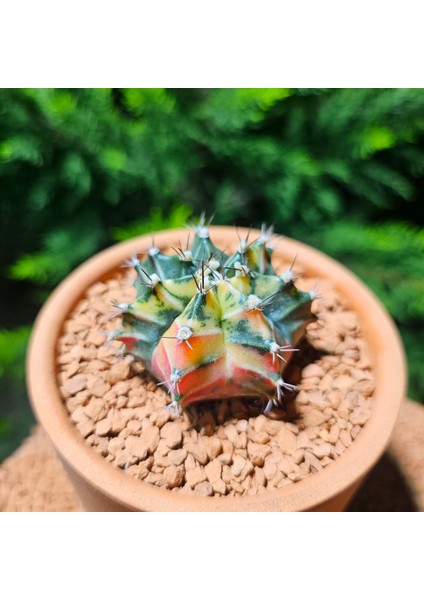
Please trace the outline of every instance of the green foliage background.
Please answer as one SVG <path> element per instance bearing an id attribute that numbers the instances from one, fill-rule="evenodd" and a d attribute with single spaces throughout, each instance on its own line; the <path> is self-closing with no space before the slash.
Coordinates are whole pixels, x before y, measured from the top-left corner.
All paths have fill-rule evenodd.
<path id="1" fill-rule="evenodd" d="M 274 224 L 277 231 L 311 244 L 336 257 L 358 274 L 377 294 L 393 316 L 401 332 L 408 354 L 411 396 L 424 402 L 423 345 L 421 340 L 424 323 L 424 213 L 421 198 L 424 188 L 424 90 L 418 89 L 15 89 L 0 91 L 0 251 L 2 271 L 0 325 L 0 458 L 8 454 L 19 442 L 32 421 L 23 385 L 25 350 L 33 318 L 47 295 L 64 276 L 91 254 L 110 244 L 148 231 L 182 225 L 191 214 L 214 213 L 216 223 L 260 226 L 263 221 Z"/>

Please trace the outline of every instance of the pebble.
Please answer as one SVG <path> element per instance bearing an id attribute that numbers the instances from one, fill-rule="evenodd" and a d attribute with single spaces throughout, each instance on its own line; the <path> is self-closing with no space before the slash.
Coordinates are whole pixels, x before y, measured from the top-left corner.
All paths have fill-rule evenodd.
<path id="1" fill-rule="evenodd" d="M 246 463 L 246 459 L 238 455 L 235 455 L 233 459 L 233 463 L 231 467 L 231 470 L 234 476 L 237 477 L 241 474 L 244 467 Z"/>
<path id="2" fill-rule="evenodd" d="M 357 391 L 359 392 L 366 397 L 370 396 L 373 392 L 375 386 L 373 381 L 363 380 L 357 382 L 353 384 L 352 389 Z"/>
<path id="3" fill-rule="evenodd" d="M 302 448 L 298 448 L 291 456 L 291 458 L 296 465 L 298 465 L 302 463 L 304 459 L 304 451 Z"/>
<path id="4" fill-rule="evenodd" d="M 234 476 L 232 471 L 228 465 L 223 465 L 222 474 L 222 478 L 225 483 L 229 483 L 235 481 Z"/>
<path id="5" fill-rule="evenodd" d="M 112 414 L 110 413 L 103 419 L 102 419 L 96 423 L 95 430 L 96 435 L 101 436 L 105 436 L 109 434 L 112 428 Z"/>
<path id="6" fill-rule="evenodd" d="M 258 433 L 265 431 L 267 424 L 269 420 L 265 415 L 259 415 L 254 421 L 254 430 Z"/>
<path id="7" fill-rule="evenodd" d="M 312 453 L 308 451 L 305 451 L 305 462 L 308 462 L 311 466 L 311 467 L 317 471 L 319 471 L 323 468 L 318 458 Z"/>
<path id="8" fill-rule="evenodd" d="M 313 363 L 308 365 L 302 370 L 302 377 L 306 379 L 306 378 L 315 377 L 321 378 L 325 374 L 323 370 L 319 365 Z"/>
<path id="9" fill-rule="evenodd" d="M 296 443 L 297 449 L 302 448 L 306 448 L 310 447 L 311 443 L 310 439 L 308 435 L 305 431 L 301 431 L 297 437 Z"/>
<path id="10" fill-rule="evenodd" d="M 88 418 L 84 410 L 83 406 L 78 405 L 71 415 L 71 420 L 75 423 L 82 422 L 86 420 Z"/>
<path id="11" fill-rule="evenodd" d="M 239 476 L 241 481 L 244 481 L 248 476 L 254 472 L 254 467 L 252 463 L 248 460 L 246 460 L 245 464 L 243 467 L 242 471 Z"/>
<path id="12" fill-rule="evenodd" d="M 127 424 L 127 428 L 132 432 L 134 433 L 138 431 L 140 428 L 140 422 L 136 419 L 130 419 Z"/>
<path id="13" fill-rule="evenodd" d="M 81 434 L 84 438 L 88 437 L 95 430 L 95 426 L 94 423 L 91 419 L 87 418 L 86 419 L 86 420 L 76 423 L 76 425 Z"/>
<path id="14" fill-rule="evenodd" d="M 241 448 L 239 435 L 237 429 L 234 424 L 230 424 L 226 426 L 225 425 L 225 429 L 226 437 L 227 437 L 229 441 L 231 441 L 235 448 Z"/>
<path id="15" fill-rule="evenodd" d="M 190 470 L 191 471 L 186 471 L 186 480 L 190 487 L 193 488 L 198 484 L 206 480 L 207 478 L 204 470 L 201 466 L 197 466 Z"/>
<path id="16" fill-rule="evenodd" d="M 188 452 L 186 448 L 180 448 L 182 449 L 174 450 L 170 450 L 167 455 L 170 461 L 173 465 L 178 466 L 182 464 L 185 460 L 187 457 Z"/>
<path id="17" fill-rule="evenodd" d="M 340 434 L 340 430 L 337 424 L 333 424 L 330 428 L 328 441 L 332 444 L 335 444 L 339 438 Z"/>
<path id="18" fill-rule="evenodd" d="M 256 466 L 254 470 L 255 476 L 256 485 L 265 487 L 267 482 L 266 476 L 265 475 L 262 469 Z"/>
<path id="19" fill-rule="evenodd" d="M 347 330 L 353 330 L 357 329 L 358 325 L 358 319 L 355 313 L 347 311 L 343 311 L 339 316 L 339 320 L 342 326 Z"/>
<path id="20" fill-rule="evenodd" d="M 266 456 L 270 454 L 272 451 L 269 445 L 263 444 L 259 444 L 252 442 L 248 442 L 247 447 L 247 452 L 250 459 L 253 465 L 261 467 L 263 466 Z"/>
<path id="21" fill-rule="evenodd" d="M 142 431 L 141 436 L 136 436 L 132 435 L 128 436 L 125 442 L 125 446 L 130 453 L 138 457 L 142 460 L 146 458 L 148 454 L 153 454 L 157 447 L 159 442 L 159 428 L 152 426 Z"/>
<path id="22" fill-rule="evenodd" d="M 267 420 L 264 426 L 264 432 L 259 433 L 257 437 L 259 437 L 265 433 L 267 438 L 265 442 L 257 442 L 260 443 L 267 443 L 269 440 L 269 436 L 275 437 L 284 427 L 284 422 L 275 420 L 267 419 Z"/>
<path id="23" fill-rule="evenodd" d="M 268 481 L 272 480 L 272 479 L 275 475 L 278 469 L 276 464 L 271 462 L 268 460 L 266 460 L 264 465 L 262 469 L 265 476 Z"/>
<path id="24" fill-rule="evenodd" d="M 363 425 L 367 422 L 371 415 L 371 413 L 369 409 L 365 407 L 356 407 L 352 412 L 349 418 L 350 422 L 354 425 Z"/>
<path id="25" fill-rule="evenodd" d="M 282 459 L 277 465 L 278 469 L 284 474 L 287 475 L 292 472 L 296 470 L 297 470 L 297 466 L 291 458 L 287 456 Z"/>
<path id="26" fill-rule="evenodd" d="M 194 487 L 194 495 L 201 496 L 213 496 L 214 492 L 212 485 L 207 481 L 203 481 L 199 483 Z"/>
<path id="27" fill-rule="evenodd" d="M 318 387 L 321 392 L 324 392 L 330 389 L 332 386 L 333 379 L 330 373 L 327 373 L 320 381 Z"/>
<path id="28" fill-rule="evenodd" d="M 108 446 L 108 452 L 111 454 L 116 455 L 118 451 L 123 449 L 125 441 L 121 438 L 119 437 L 117 438 L 113 438 L 109 441 Z"/>
<path id="29" fill-rule="evenodd" d="M 175 449 L 181 446 L 182 440 L 182 432 L 181 427 L 178 423 L 174 422 L 168 422 L 164 424 L 161 430 L 161 436 L 164 440 L 167 446 L 172 449 Z"/>
<path id="30" fill-rule="evenodd" d="M 311 469 L 311 465 L 309 461 L 306 460 L 300 464 L 299 467 L 300 472 L 304 475 L 308 475 L 310 473 Z"/>
<path id="31" fill-rule="evenodd" d="M 110 412 L 112 419 L 111 431 L 118 434 L 124 428 L 125 428 L 127 423 L 130 418 L 128 414 L 123 411 L 118 410 L 117 408 L 113 408 Z"/>
<path id="32" fill-rule="evenodd" d="M 266 458 L 266 461 L 273 464 L 277 464 L 284 456 L 280 449 L 274 448 L 270 455 Z"/>
<path id="33" fill-rule="evenodd" d="M 295 434 L 287 428 L 282 428 L 277 436 L 277 443 L 283 453 L 287 454 L 292 454 L 296 450 L 297 446 L 297 438 Z"/>
<path id="34" fill-rule="evenodd" d="M 72 363 L 73 359 L 70 353 L 65 352 L 61 354 L 57 357 L 57 362 L 59 366 L 67 365 L 71 363 Z M 66 367 L 66 371 L 62 371 L 59 373 L 63 373 L 66 377 L 66 379 L 70 376 L 68 375 L 67 374 L 68 370 Z"/>
<path id="35" fill-rule="evenodd" d="M 155 425 L 159 427 L 160 428 L 162 428 L 164 424 L 168 422 L 170 420 L 170 416 L 169 411 L 165 410 L 162 410 L 157 413 L 154 420 L 155 421 Z"/>
<path id="36" fill-rule="evenodd" d="M 168 483 L 164 475 L 160 473 L 149 472 L 145 478 L 144 481 L 158 486 L 159 487 L 167 487 Z"/>
<path id="37" fill-rule="evenodd" d="M 323 441 L 328 442 L 329 440 L 329 432 L 325 429 L 321 429 L 318 434 L 318 435 Z"/>
<path id="38" fill-rule="evenodd" d="M 88 298 L 95 298 L 99 296 L 102 296 L 103 294 L 108 292 L 108 287 L 105 283 L 101 282 L 98 282 L 94 284 L 88 289 L 87 294 Z"/>
<path id="39" fill-rule="evenodd" d="M 315 440 L 318 436 L 318 431 L 321 429 L 318 427 L 314 426 L 310 426 L 305 429 L 304 432 L 308 437 L 309 440 Z"/>
<path id="40" fill-rule="evenodd" d="M 167 482 L 169 488 L 172 489 L 176 487 L 180 487 L 184 480 L 184 469 L 180 467 L 173 465 L 169 465 L 171 466 L 166 467 L 164 471 L 164 476 Z"/>
<path id="41" fill-rule="evenodd" d="M 160 439 L 157 447 L 157 451 L 161 453 L 162 455 L 167 456 L 171 449 L 168 447 L 163 439 Z"/>
<path id="42" fill-rule="evenodd" d="M 113 366 L 111 370 L 108 373 L 107 381 L 112 385 L 122 382 L 128 378 L 130 371 L 131 363 L 126 360 L 121 360 Z"/>
<path id="43" fill-rule="evenodd" d="M 158 445 L 160 438 L 160 432 L 158 427 L 154 426 L 149 426 L 141 431 L 140 439 L 142 443 L 146 445 L 150 454 L 152 454 L 156 449 Z"/>
<path id="44" fill-rule="evenodd" d="M 241 419 L 235 424 L 236 428 L 239 433 L 244 432 L 246 432 L 248 427 L 248 421 L 245 419 Z"/>
<path id="45" fill-rule="evenodd" d="M 247 435 L 245 431 L 243 431 L 239 433 L 238 440 L 238 446 L 235 447 L 241 449 L 246 449 L 247 445 Z"/>
<path id="46" fill-rule="evenodd" d="M 284 427 L 295 434 L 296 435 L 298 435 L 300 430 L 298 425 L 289 421 L 285 423 L 284 422 Z"/>
<path id="47" fill-rule="evenodd" d="M 281 471 L 277 468 L 276 468 L 274 476 L 268 481 L 267 487 L 269 488 L 276 487 L 284 480 L 284 476 Z"/>
<path id="48" fill-rule="evenodd" d="M 336 422 L 340 430 L 346 429 L 347 425 L 347 423 L 346 419 L 339 417 L 336 420 Z"/>
<path id="49" fill-rule="evenodd" d="M 332 451 L 332 445 L 329 443 L 324 443 L 319 445 L 317 444 L 313 445 L 311 449 L 311 452 L 319 459 L 324 457 L 331 456 L 330 455 Z"/>
<path id="50" fill-rule="evenodd" d="M 217 458 L 222 452 L 223 448 L 221 440 L 214 436 L 212 437 L 207 437 L 204 441 L 205 446 L 207 454 L 210 460 Z"/>
<path id="51" fill-rule="evenodd" d="M 215 492 L 223 496 L 226 494 L 227 488 L 227 487 L 224 481 L 220 478 L 212 482 L 212 487 L 214 491 Z"/>
<path id="52" fill-rule="evenodd" d="M 79 374 L 72 377 L 65 383 L 63 387 L 69 395 L 73 395 L 80 391 L 84 390 L 87 385 L 87 376 L 83 374 Z"/>
<path id="53" fill-rule="evenodd" d="M 344 445 L 340 439 L 338 439 L 334 446 L 335 453 L 339 455 L 341 455 L 345 450 L 346 449 Z"/>
<path id="54" fill-rule="evenodd" d="M 205 445 L 201 440 L 197 442 L 190 442 L 185 445 L 185 447 L 190 454 L 202 465 L 208 464 L 208 457 Z"/>
<path id="55" fill-rule="evenodd" d="M 187 472 L 193 469 L 197 464 L 195 460 L 191 454 L 188 454 L 186 460 L 184 461 L 184 465 L 186 472 Z"/>
<path id="56" fill-rule="evenodd" d="M 74 345 L 70 351 L 70 353 L 69 353 L 72 358 L 77 361 L 80 361 L 82 357 L 84 352 L 84 348 L 79 345 Z"/>
<path id="57" fill-rule="evenodd" d="M 84 408 L 84 413 L 94 421 L 97 422 L 104 418 L 107 414 L 107 407 L 104 401 L 100 399 L 93 398 Z"/>
<path id="58" fill-rule="evenodd" d="M 350 433 L 346 430 L 342 430 L 340 433 L 340 440 L 346 448 L 349 447 L 352 441 L 352 439 Z"/>
<path id="59" fill-rule="evenodd" d="M 232 443 L 228 440 L 224 439 L 222 442 L 223 453 L 226 453 L 232 455 L 234 451 L 234 447 Z"/>
<path id="60" fill-rule="evenodd" d="M 76 374 L 79 370 L 80 366 L 80 363 L 77 361 L 73 361 L 73 362 L 69 364 L 66 373 L 66 378 L 71 377 Z"/>
<path id="61" fill-rule="evenodd" d="M 320 411 L 316 409 L 312 409 L 311 411 L 305 412 L 303 420 L 304 423 L 306 427 L 312 426 L 316 426 L 321 425 L 327 420 L 324 414 Z"/>
<path id="62" fill-rule="evenodd" d="M 133 390 L 131 389 L 128 393 L 128 397 L 127 406 L 133 408 L 144 408 L 145 402 L 145 398 L 143 398 L 140 394 L 138 390 Z"/>
<path id="63" fill-rule="evenodd" d="M 254 429 L 250 429 L 248 433 L 247 434 L 248 440 L 250 440 L 255 443 L 262 444 L 267 444 L 270 440 L 270 436 L 266 431 L 256 432 Z"/>
<path id="64" fill-rule="evenodd" d="M 142 460 L 146 458 L 148 454 L 148 449 L 146 445 L 141 442 L 139 436 L 128 436 L 125 442 L 125 446 L 128 452 Z"/>
<path id="65" fill-rule="evenodd" d="M 205 472 L 208 480 L 213 484 L 217 480 L 221 478 L 222 470 L 222 464 L 219 460 L 215 458 L 215 459 L 208 463 L 205 467 Z"/>
<path id="66" fill-rule="evenodd" d="M 241 482 L 241 484 L 246 492 L 251 488 L 253 480 L 252 477 L 248 476 Z"/>
<path id="67" fill-rule="evenodd" d="M 162 455 L 159 451 L 155 451 L 153 455 L 154 463 L 154 468 L 159 467 L 163 469 L 169 466 L 170 466 L 170 462 L 168 456 Z"/>
<path id="68" fill-rule="evenodd" d="M 350 432 L 351 436 L 353 440 L 356 439 L 357 436 L 361 430 L 361 426 L 360 425 L 356 425 L 354 426 L 353 426 L 351 431 Z"/>
<path id="69" fill-rule="evenodd" d="M 232 455 L 228 453 L 222 453 L 224 454 L 220 454 L 218 458 L 224 466 L 225 465 L 230 465 L 232 462 Z"/>

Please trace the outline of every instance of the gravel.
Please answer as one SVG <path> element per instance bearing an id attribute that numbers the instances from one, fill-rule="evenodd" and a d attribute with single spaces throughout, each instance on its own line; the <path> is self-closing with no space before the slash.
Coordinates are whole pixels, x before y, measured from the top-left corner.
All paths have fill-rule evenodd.
<path id="1" fill-rule="evenodd" d="M 321 299 L 315 300 L 313 309 L 320 319 L 307 327 L 307 341 L 294 356 L 284 377 L 297 383 L 299 392 L 287 396 L 286 405 L 266 416 L 260 412 L 262 407 L 239 399 L 203 403 L 197 407 L 194 421 L 185 413 L 178 417 L 164 407 L 169 403 L 169 396 L 137 362 L 119 355 L 120 343 L 108 345 L 102 331 L 113 331 L 119 324 L 119 317 L 111 318 L 113 311 L 111 301 L 131 301 L 133 292 L 127 281 L 118 274 L 115 279 L 93 285 L 66 321 L 57 348 L 57 375 L 62 397 L 71 419 L 86 442 L 109 462 L 133 477 L 177 493 L 207 496 L 234 496 L 260 494 L 298 482 L 327 467 L 350 447 L 371 415 L 374 384 L 371 359 L 356 316 L 333 289 L 324 281 L 320 282 Z M 311 289 L 316 281 L 298 280 L 298 288 Z"/>

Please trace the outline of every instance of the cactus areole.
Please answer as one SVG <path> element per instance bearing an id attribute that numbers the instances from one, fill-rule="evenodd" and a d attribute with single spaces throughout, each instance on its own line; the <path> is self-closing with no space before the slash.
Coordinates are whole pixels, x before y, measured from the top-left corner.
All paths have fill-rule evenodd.
<path id="1" fill-rule="evenodd" d="M 134 284 L 137 299 L 131 304 L 117 304 L 118 314 L 122 315 L 122 327 L 113 333 L 113 339 L 124 342 L 124 354 L 130 354 L 143 363 L 161 385 L 166 387 L 171 397 L 170 407 L 180 409 L 205 400 L 219 400 L 238 397 L 263 399 L 265 412 L 282 403 L 285 392 L 297 389 L 284 379 L 284 371 L 296 346 L 305 334 L 306 325 L 315 318 L 311 311 L 311 304 L 316 294 L 303 292 L 296 288 L 292 268 L 277 275 L 271 264 L 272 248 L 268 245 L 273 235 L 272 228 L 263 227 L 260 236 L 253 241 L 240 239 L 237 250 L 231 256 L 217 248 L 210 239 L 208 225 L 202 217 L 199 224 L 194 226 L 194 240 L 191 246 L 176 248 L 173 255 L 164 254 L 153 244 L 147 251 L 145 260 L 141 261 L 135 256 L 125 263 L 136 270 Z"/>

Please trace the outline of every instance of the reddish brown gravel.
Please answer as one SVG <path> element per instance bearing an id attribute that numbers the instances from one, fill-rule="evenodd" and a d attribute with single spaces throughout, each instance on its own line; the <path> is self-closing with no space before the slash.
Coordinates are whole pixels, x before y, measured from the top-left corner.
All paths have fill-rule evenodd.
<path id="1" fill-rule="evenodd" d="M 134 477 L 175 492 L 211 496 L 258 494 L 295 483 L 325 468 L 352 444 L 371 414 L 374 384 L 370 358 L 356 316 L 328 284 L 319 281 L 320 299 L 315 300 L 313 309 L 320 319 L 308 327 L 307 339 L 293 358 L 285 377 L 290 382 L 297 383 L 299 391 L 287 399 L 285 407 L 266 416 L 261 413 L 263 407 L 238 400 L 204 403 L 192 410 L 193 414 L 177 416 L 165 408 L 171 399 L 143 368 L 130 357 L 120 357 L 121 344 L 115 342 L 108 347 L 106 337 L 99 331 L 111 331 L 119 327 L 119 317 L 113 317 L 112 301 L 131 301 L 134 292 L 127 278 L 118 273 L 115 279 L 93 285 L 66 321 L 63 333 L 58 342 L 58 379 L 62 395 L 73 422 L 86 441 L 109 462 Z M 302 289 L 311 289 L 316 282 L 299 279 L 297 285 Z"/>
<path id="2" fill-rule="evenodd" d="M 348 509 L 355 512 L 365 512 L 424 511 L 424 406 L 412 401 L 405 401 L 402 405 L 399 418 L 392 437 L 388 451 L 370 473 Z M 63 511 L 78 511 L 82 509 L 71 484 L 47 436 L 38 425 L 30 436 L 17 451 L 0 465 L 0 512 Z"/>

